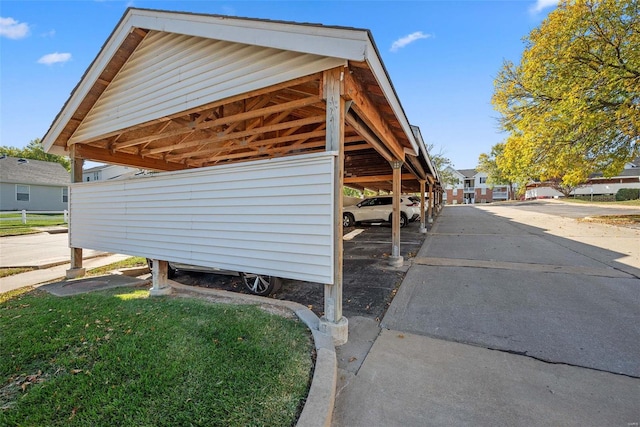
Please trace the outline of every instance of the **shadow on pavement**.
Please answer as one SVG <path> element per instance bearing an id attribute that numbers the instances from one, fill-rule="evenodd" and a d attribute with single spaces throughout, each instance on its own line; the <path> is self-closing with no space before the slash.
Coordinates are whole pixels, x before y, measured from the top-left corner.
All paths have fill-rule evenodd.
<path id="1" fill-rule="evenodd" d="M 425 235 L 419 232 L 420 223 L 414 222 L 401 230 L 401 254 L 405 259 L 405 266 L 398 268 L 389 267 L 386 261 L 391 249 L 391 228 L 387 225 L 373 226 L 366 225 L 355 227 L 365 230 L 352 240 L 344 241 L 343 294 L 343 313 L 345 317 L 362 316 L 377 320 L 381 319 L 401 283 L 409 264 L 408 260 L 416 255 L 425 239 Z M 324 284 L 291 280 L 284 280 L 282 288 L 271 297 L 278 299 L 293 301 L 307 306 L 319 317 L 323 316 L 324 298 Z M 237 277 L 211 274 L 178 272 L 174 280 L 189 285 L 246 293 L 241 279 Z M 345 230 L 345 234 L 351 230 Z"/>

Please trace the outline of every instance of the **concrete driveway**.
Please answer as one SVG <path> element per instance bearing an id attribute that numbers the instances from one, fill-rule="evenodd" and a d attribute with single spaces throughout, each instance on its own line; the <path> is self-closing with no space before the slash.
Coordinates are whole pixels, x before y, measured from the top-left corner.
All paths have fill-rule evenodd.
<path id="1" fill-rule="evenodd" d="M 425 425 L 538 426 L 558 425 L 569 426 L 636 425 L 640 420 L 640 230 L 583 223 L 566 217 L 523 209 L 517 205 L 457 206 L 445 208 L 424 243 L 377 331 L 372 323 L 350 321 L 350 339 L 355 341 L 339 349 L 342 367 L 333 426 L 421 426 Z M 370 342 L 371 350 L 363 354 L 358 334 Z M 351 370 L 349 360 L 360 359 L 357 368 Z"/>

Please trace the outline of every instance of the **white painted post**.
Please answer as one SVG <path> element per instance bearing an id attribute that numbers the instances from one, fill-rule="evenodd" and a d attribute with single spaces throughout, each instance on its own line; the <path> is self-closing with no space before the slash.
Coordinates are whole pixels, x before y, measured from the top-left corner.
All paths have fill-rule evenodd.
<path id="1" fill-rule="evenodd" d="M 27 223 L 27 219 L 26 210 L 22 210 L 22 224 L 26 224 Z"/>
<path id="2" fill-rule="evenodd" d="M 63 213 L 63 219 L 64 223 L 68 223 L 69 222 L 68 217 L 68 210 L 65 209 Z"/>
<path id="3" fill-rule="evenodd" d="M 326 101 L 326 150 L 339 152 L 334 161 L 334 183 L 333 190 L 334 194 L 333 207 L 334 218 L 333 223 L 334 257 L 333 284 L 324 284 L 324 314 L 319 323 L 319 331 L 331 336 L 334 345 L 341 345 L 346 343 L 348 339 L 348 320 L 342 315 L 343 259 L 343 229 L 342 222 L 344 159 L 344 141 L 345 101 L 342 96 L 344 83 L 343 73 L 345 69 L 337 68 L 323 72 L 323 96 Z"/>

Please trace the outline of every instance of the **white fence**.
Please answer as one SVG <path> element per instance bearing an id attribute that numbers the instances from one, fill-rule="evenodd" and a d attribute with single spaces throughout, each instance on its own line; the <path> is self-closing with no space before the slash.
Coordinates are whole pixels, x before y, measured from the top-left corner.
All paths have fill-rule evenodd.
<path id="1" fill-rule="evenodd" d="M 12 216 L 5 216 L 8 215 L 21 214 L 21 220 L 23 224 L 27 224 L 29 220 L 29 216 L 33 217 L 37 217 L 37 219 L 42 219 L 41 216 L 44 215 L 62 215 L 65 223 L 69 222 L 68 210 L 60 211 L 29 211 L 24 210 L 20 211 L 4 211 L 0 212 L 0 220 L 4 220 L 7 221 L 11 220 L 15 220 L 16 218 Z"/>

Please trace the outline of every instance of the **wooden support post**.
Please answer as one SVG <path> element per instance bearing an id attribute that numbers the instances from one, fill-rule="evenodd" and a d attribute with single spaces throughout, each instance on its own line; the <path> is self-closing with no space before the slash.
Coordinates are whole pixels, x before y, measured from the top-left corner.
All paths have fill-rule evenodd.
<path id="1" fill-rule="evenodd" d="M 71 238 L 73 230 L 73 213 L 70 211 L 69 230 L 70 262 L 70 269 L 66 271 L 66 279 L 72 279 L 82 277 L 85 275 L 86 271 L 83 267 L 83 252 L 82 248 L 71 247 Z M 76 155 L 75 145 L 70 148 L 71 172 L 71 183 L 82 182 L 83 159 Z M 72 197 L 72 192 L 70 192 L 68 196 Z M 70 202 L 68 206 L 72 206 Z"/>
<path id="2" fill-rule="evenodd" d="M 420 186 L 421 204 L 420 221 L 421 219 L 420 228 L 420 233 L 425 234 L 427 231 L 426 225 L 425 210 L 425 204 L 426 200 L 425 195 L 425 187 L 426 181 L 424 180 L 420 180 Z"/>
<path id="3" fill-rule="evenodd" d="M 392 246 L 391 255 L 389 258 L 389 265 L 398 267 L 403 265 L 403 258 L 400 254 L 400 222 L 401 212 L 400 207 L 401 185 L 401 169 L 403 164 L 403 160 L 397 160 L 390 162 L 393 172 L 393 177 L 392 190 L 393 194 L 392 217 Z"/>
<path id="4" fill-rule="evenodd" d="M 152 287 L 150 290 L 150 296 L 158 296 L 167 295 L 171 293 L 171 288 L 168 282 L 168 262 L 154 259 L 152 262 Z"/>
<path id="5" fill-rule="evenodd" d="M 336 68 L 323 73 L 323 95 L 326 102 L 326 150 L 337 152 L 334 162 L 333 210 L 334 214 L 333 222 L 334 246 L 333 256 L 334 260 L 333 284 L 324 284 L 324 316 L 320 319 L 319 328 L 321 332 L 331 335 L 334 345 L 341 345 L 346 343 L 348 338 L 348 321 L 342 314 L 343 284 L 343 230 L 342 219 L 343 197 L 344 155 L 345 101 L 343 97 L 344 78 L 344 69 Z"/>
<path id="6" fill-rule="evenodd" d="M 428 220 L 429 224 L 433 223 L 433 209 L 435 205 L 435 199 L 437 196 L 435 191 L 434 190 L 434 186 L 433 184 L 429 184 L 429 197 L 428 216 Z"/>

